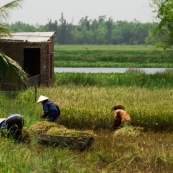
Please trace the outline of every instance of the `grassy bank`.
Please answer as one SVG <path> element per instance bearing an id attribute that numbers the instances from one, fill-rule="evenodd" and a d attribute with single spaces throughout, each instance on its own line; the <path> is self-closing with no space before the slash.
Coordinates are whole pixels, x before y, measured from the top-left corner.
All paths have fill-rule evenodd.
<path id="1" fill-rule="evenodd" d="M 92 62 L 76 61 L 70 61 L 66 60 L 68 61 L 55 61 L 54 66 L 57 67 L 118 67 L 116 68 L 120 67 L 137 68 L 148 68 L 146 67 L 151 68 L 171 68 L 173 67 L 173 63 L 172 62 L 170 63 L 147 63 L 143 62 L 139 63 L 133 62 L 132 63 L 128 62 L 123 63 L 122 61 L 122 63 L 107 61 L 109 62 L 103 61 Z"/>
<path id="2" fill-rule="evenodd" d="M 55 66 L 58 67 L 172 67 L 173 63 L 172 55 L 172 51 L 168 50 L 167 51 L 163 51 L 163 49 L 155 49 L 154 46 L 150 46 L 140 45 L 136 46 L 122 45 L 99 45 L 91 45 L 86 48 L 84 45 L 55 45 L 54 49 L 56 53 L 54 54 L 55 60 Z"/>
<path id="3" fill-rule="evenodd" d="M 135 87 L 146 88 L 150 89 L 159 88 L 172 88 L 173 82 L 173 71 L 169 70 L 168 70 L 163 73 L 149 74 L 145 74 L 144 72 L 140 71 L 135 71 L 131 70 L 131 71 L 124 73 L 67 73 L 55 73 L 55 86 L 64 85 L 88 86 L 107 87 Z"/>

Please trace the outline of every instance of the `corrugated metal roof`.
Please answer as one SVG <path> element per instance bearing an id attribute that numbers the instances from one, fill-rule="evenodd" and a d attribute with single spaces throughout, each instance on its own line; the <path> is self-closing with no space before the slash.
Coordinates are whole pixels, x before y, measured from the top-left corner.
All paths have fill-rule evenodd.
<path id="1" fill-rule="evenodd" d="M 47 42 L 53 35 L 54 37 L 54 33 L 56 32 L 19 32 L 17 33 L 12 33 L 12 37 L 8 36 L 6 36 L 0 37 L 0 40 L 17 41 L 21 41 L 32 42 Z"/>

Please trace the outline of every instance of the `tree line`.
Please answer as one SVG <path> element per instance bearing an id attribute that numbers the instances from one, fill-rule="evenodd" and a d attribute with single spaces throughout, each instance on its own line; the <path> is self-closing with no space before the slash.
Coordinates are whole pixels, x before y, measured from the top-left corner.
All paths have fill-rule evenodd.
<path id="1" fill-rule="evenodd" d="M 104 15 L 105 16 L 100 16 L 96 19 L 92 20 L 88 18 L 88 16 L 80 19 L 77 25 L 75 25 L 72 23 L 68 23 L 64 17 L 63 12 L 60 19 L 55 21 L 49 20 L 47 24 L 43 25 L 35 24 L 37 25 L 30 25 L 19 21 L 8 25 L 12 32 L 27 32 L 50 31 L 56 31 L 55 38 L 55 44 L 99 44 L 97 45 L 106 44 L 128 44 L 132 45 L 141 44 L 145 44 L 147 41 L 149 36 L 152 31 L 157 25 L 157 23 L 142 23 L 136 20 L 130 22 L 124 21 L 118 21 L 114 22 L 112 18 L 108 18 Z"/>

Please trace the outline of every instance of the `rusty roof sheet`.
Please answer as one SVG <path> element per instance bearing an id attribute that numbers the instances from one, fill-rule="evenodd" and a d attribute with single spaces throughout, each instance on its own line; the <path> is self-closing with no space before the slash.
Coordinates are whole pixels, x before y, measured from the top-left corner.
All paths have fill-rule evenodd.
<path id="1" fill-rule="evenodd" d="M 54 36 L 55 32 L 20 32 L 16 33 L 12 33 L 12 37 L 8 36 L 6 36 L 0 37 L 0 40 L 15 41 L 33 42 L 45 42 L 49 41 L 50 38 Z"/>

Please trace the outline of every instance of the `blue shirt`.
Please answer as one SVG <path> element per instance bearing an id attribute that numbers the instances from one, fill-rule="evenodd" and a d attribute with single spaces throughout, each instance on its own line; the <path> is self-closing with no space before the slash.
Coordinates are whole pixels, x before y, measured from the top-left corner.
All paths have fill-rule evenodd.
<path id="1" fill-rule="evenodd" d="M 48 116 L 50 121 L 55 121 L 55 120 L 59 115 L 59 111 L 56 105 L 52 102 L 48 100 L 43 102 L 43 106 L 44 114 L 43 113 L 42 118 L 46 118 L 44 117 Z"/>

